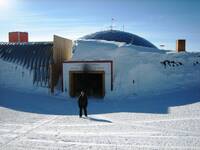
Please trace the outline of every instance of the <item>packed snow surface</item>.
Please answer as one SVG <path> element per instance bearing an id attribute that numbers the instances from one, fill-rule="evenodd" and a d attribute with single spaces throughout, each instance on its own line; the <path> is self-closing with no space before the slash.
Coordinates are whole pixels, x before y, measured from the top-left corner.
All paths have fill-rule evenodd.
<path id="1" fill-rule="evenodd" d="M 21 150 L 32 149 L 61 149 L 65 150 L 69 149 L 73 150 L 94 149 L 110 150 L 117 149 L 121 150 L 146 149 L 200 149 L 200 90 L 197 88 L 184 90 L 180 92 L 171 92 L 164 95 L 141 96 L 117 97 L 114 99 L 105 99 L 103 100 L 90 98 L 88 108 L 89 118 L 79 118 L 77 103 L 76 99 L 70 99 L 59 95 L 55 96 L 50 96 L 43 94 L 38 94 L 19 92 L 4 88 L 0 88 L 0 149 L 7 150 L 17 149 Z"/>

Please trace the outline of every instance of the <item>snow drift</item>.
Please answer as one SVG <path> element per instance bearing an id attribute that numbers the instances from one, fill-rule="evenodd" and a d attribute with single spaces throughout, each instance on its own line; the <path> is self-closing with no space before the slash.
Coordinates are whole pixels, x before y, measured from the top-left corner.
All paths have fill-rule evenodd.
<path id="1" fill-rule="evenodd" d="M 73 55 L 72 60 L 113 60 L 114 66 L 114 91 L 106 93 L 106 97 L 111 97 L 115 95 L 127 96 L 134 95 L 159 94 L 168 92 L 194 88 L 200 89 L 200 53 L 194 53 L 188 52 L 176 53 L 172 51 L 168 51 L 160 50 L 156 48 L 151 48 L 133 45 L 120 42 L 116 42 L 100 40 L 77 40 L 73 48 Z M 0 87 L 20 88 L 23 90 L 30 90 L 37 89 L 44 86 L 46 92 L 48 90 L 46 84 L 34 84 L 33 80 L 34 76 L 33 72 L 24 65 L 12 61 L 6 60 L 0 57 Z"/>
<path id="2" fill-rule="evenodd" d="M 161 50 L 154 48 L 148 48 L 139 46 L 129 45 L 124 43 L 116 42 L 111 42 L 100 40 L 79 40 L 74 50 L 73 60 L 104 60 L 106 59 L 113 60 L 114 64 L 114 91 L 109 94 L 113 95 L 117 95 L 148 94 L 156 94 L 185 89 L 196 88 L 200 88 L 200 53 L 190 53 L 188 52 L 176 53 L 172 51 L 167 51 Z"/>

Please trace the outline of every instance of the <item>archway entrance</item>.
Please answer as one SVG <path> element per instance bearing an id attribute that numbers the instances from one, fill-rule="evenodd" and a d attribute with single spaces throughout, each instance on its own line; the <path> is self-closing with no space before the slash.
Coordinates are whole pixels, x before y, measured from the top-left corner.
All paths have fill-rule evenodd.
<path id="1" fill-rule="evenodd" d="M 87 91 L 86 92 L 89 97 L 90 96 L 99 97 L 103 97 L 105 94 L 105 72 L 103 71 L 90 71 L 86 72 L 82 71 L 71 71 L 69 72 L 70 84 L 70 95 L 74 97 L 80 95 L 81 90 Z"/>

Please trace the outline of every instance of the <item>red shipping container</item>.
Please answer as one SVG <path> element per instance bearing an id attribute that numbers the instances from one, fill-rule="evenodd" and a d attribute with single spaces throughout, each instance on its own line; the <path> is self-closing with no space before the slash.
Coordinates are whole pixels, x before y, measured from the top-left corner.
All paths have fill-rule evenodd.
<path id="1" fill-rule="evenodd" d="M 26 32 L 9 32 L 9 42 L 15 42 L 13 43 L 20 42 L 28 42 L 28 33 Z"/>

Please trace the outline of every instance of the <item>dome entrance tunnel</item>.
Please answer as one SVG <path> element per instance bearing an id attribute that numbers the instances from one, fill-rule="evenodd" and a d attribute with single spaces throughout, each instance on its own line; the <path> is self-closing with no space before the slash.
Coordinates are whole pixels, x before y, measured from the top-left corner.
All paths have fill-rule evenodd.
<path id="1" fill-rule="evenodd" d="M 113 88 L 113 61 L 111 60 L 99 60 L 97 61 L 65 61 L 63 64 L 63 90 L 71 96 L 73 97 L 81 95 L 80 94 L 81 90 L 83 90 L 88 94 L 86 95 L 99 98 L 103 98 L 107 92 L 108 94 Z"/>
<path id="2" fill-rule="evenodd" d="M 75 96 L 79 96 L 81 91 L 85 91 L 88 96 L 103 97 L 104 97 L 105 89 L 105 72 L 103 71 L 86 71 L 88 72 L 82 71 L 70 71 L 70 96 L 74 97 Z"/>

